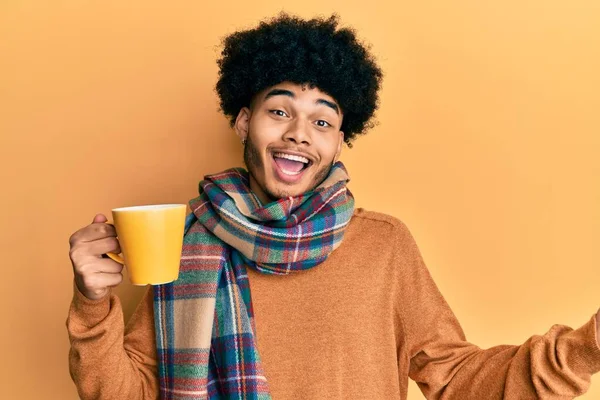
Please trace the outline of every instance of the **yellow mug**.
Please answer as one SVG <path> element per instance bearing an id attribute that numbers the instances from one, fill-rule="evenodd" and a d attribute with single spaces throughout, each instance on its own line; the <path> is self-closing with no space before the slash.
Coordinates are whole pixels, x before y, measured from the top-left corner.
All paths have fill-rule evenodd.
<path id="1" fill-rule="evenodd" d="M 171 282 L 178 279 L 183 240 L 186 212 L 186 204 L 161 204 L 118 208 L 112 209 L 112 215 L 123 257 L 113 253 L 107 253 L 108 257 L 126 266 L 128 271 L 130 282 L 134 285 L 157 285 Z"/>

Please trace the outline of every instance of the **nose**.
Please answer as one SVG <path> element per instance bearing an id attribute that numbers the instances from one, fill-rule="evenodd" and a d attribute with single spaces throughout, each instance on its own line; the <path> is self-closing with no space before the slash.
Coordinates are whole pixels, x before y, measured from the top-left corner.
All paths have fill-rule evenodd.
<path id="1" fill-rule="evenodd" d="M 283 140 L 287 142 L 291 142 L 297 145 L 301 144 L 310 145 L 311 141 L 310 136 L 308 132 L 308 127 L 306 126 L 306 122 L 300 119 L 296 119 L 291 122 L 283 136 Z"/>

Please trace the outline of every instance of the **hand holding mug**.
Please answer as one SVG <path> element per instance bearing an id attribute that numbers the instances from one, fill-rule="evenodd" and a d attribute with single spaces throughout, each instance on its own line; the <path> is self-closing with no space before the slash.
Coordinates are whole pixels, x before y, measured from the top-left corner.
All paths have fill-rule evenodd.
<path id="1" fill-rule="evenodd" d="M 99 214 L 94 217 L 92 223 L 74 233 L 69 239 L 70 247 L 69 255 L 73 267 L 75 283 L 80 292 L 86 297 L 92 300 L 100 299 L 108 293 L 110 287 L 116 286 L 122 282 L 122 265 L 109 258 L 103 258 L 103 254 L 110 252 L 117 253 L 121 252 L 120 246 L 114 226 L 106 223 L 107 219 L 104 215 Z"/>
<path id="2" fill-rule="evenodd" d="M 103 298 L 110 288 L 121 283 L 123 265 L 127 266 L 131 283 L 135 285 L 155 285 L 168 283 L 178 279 L 185 223 L 186 204 L 163 204 L 117 208 L 112 210 L 114 225 L 106 223 L 106 216 L 97 214 L 92 223 L 74 233 L 70 239 L 70 257 L 73 267 L 77 287 L 83 295 L 92 300 Z M 122 251 L 123 257 L 117 255 Z"/>

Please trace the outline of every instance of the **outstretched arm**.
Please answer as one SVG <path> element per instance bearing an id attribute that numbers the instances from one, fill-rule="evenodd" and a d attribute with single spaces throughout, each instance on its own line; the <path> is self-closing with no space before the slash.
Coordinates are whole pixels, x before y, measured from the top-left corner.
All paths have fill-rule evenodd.
<path id="1" fill-rule="evenodd" d="M 521 345 L 502 345 L 483 350 L 468 342 L 455 316 L 439 291 L 423 261 L 414 239 L 407 228 L 398 229 L 397 245 L 400 250 L 396 258 L 400 300 L 397 306 L 403 332 L 403 349 L 407 353 L 401 356 L 409 362 L 409 376 L 416 382 L 427 399 L 458 399 L 462 400 L 499 399 L 571 399 L 584 393 L 589 389 L 591 375 L 600 371 L 600 348 L 598 344 L 599 331 L 598 314 L 592 316 L 588 322 L 576 330 L 562 325 L 554 325 L 546 334 L 533 336 Z"/>

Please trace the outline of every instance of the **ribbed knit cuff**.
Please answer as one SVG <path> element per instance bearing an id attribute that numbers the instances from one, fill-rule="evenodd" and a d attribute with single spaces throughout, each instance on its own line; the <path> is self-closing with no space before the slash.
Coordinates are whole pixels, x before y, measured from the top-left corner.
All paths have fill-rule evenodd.
<path id="1" fill-rule="evenodd" d="M 82 324 L 89 328 L 90 328 L 96 325 L 106 318 L 110 312 L 112 291 L 110 289 L 107 295 L 100 299 L 94 300 L 89 299 L 79 291 L 77 285 L 73 281 L 73 287 L 74 293 L 71 306 L 71 310 L 72 316 L 76 318 Z"/>
<path id="2" fill-rule="evenodd" d="M 592 374 L 600 372 L 600 348 L 598 344 L 596 325 L 596 314 L 585 324 L 571 333 L 576 334 L 578 345 L 571 348 L 572 354 L 570 358 L 576 370 L 588 372 Z"/>

